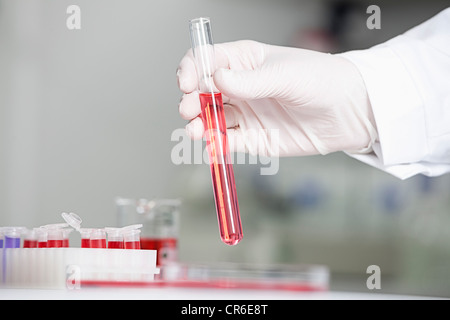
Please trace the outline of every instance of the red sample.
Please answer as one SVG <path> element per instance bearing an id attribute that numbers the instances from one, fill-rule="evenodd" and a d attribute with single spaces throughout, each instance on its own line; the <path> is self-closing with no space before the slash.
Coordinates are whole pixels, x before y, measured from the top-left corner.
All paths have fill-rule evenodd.
<path id="1" fill-rule="evenodd" d="M 206 136 L 214 193 L 220 233 L 223 242 L 229 245 L 235 245 L 242 239 L 243 235 L 235 184 L 234 173 L 231 160 L 226 132 L 226 125 L 221 93 L 214 93 L 214 99 L 211 93 L 200 93 L 201 112 Z"/>
<path id="2" fill-rule="evenodd" d="M 106 248 L 106 239 L 91 239 L 90 242 L 90 248 Z"/>
<path id="3" fill-rule="evenodd" d="M 125 249 L 141 249 L 141 245 L 140 241 L 126 241 L 124 244 Z"/>
<path id="4" fill-rule="evenodd" d="M 33 240 L 25 239 L 23 243 L 23 248 L 37 248 L 38 246 L 38 242 L 37 240 Z"/>
<path id="5" fill-rule="evenodd" d="M 124 247 L 124 242 L 122 241 L 108 241 L 108 248 L 111 249 L 123 249 Z"/>
<path id="6" fill-rule="evenodd" d="M 91 246 L 90 239 L 88 238 L 82 238 L 81 241 L 81 247 L 84 248 L 91 248 Z"/>
<path id="7" fill-rule="evenodd" d="M 50 248 L 58 248 L 63 247 L 63 240 L 47 240 L 47 247 Z"/>
<path id="8" fill-rule="evenodd" d="M 47 242 L 45 241 L 39 241 L 38 244 L 38 248 L 46 248 L 47 246 Z"/>
<path id="9" fill-rule="evenodd" d="M 148 250 L 157 250 L 157 260 L 156 264 L 161 265 L 167 262 L 171 262 L 176 261 L 177 257 L 177 238 L 141 238 L 141 249 Z"/>

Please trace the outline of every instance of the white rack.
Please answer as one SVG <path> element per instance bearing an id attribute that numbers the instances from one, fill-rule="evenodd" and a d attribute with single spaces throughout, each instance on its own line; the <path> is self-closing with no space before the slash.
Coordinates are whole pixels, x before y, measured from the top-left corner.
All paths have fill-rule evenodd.
<path id="1" fill-rule="evenodd" d="M 0 249 L 0 285 L 8 287 L 33 288 L 78 288 L 84 283 L 97 284 L 139 283 L 154 282 L 154 277 L 160 270 L 156 266 L 156 250 L 95 249 L 83 248 L 23 248 L 11 249 Z"/>

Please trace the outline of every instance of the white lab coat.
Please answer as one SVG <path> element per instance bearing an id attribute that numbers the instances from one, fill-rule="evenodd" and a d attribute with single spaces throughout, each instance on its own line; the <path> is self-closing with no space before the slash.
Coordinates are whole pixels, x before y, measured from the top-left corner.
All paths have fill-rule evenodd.
<path id="1" fill-rule="evenodd" d="M 404 179 L 420 173 L 430 176 L 436 176 L 450 172 L 450 7 L 422 24 L 384 43 L 366 50 L 351 51 L 341 54 L 357 66 L 365 82 L 378 130 L 379 141 L 374 145 L 372 154 L 350 154 L 355 158 Z"/>

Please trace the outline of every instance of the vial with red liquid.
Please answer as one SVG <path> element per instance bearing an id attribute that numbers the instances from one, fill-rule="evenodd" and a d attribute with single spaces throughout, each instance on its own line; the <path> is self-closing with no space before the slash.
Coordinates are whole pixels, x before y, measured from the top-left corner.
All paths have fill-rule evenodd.
<path id="1" fill-rule="evenodd" d="M 81 248 L 90 248 L 91 246 L 90 238 L 92 230 L 91 228 L 81 228 L 78 230 L 81 236 Z"/>
<path id="2" fill-rule="evenodd" d="M 63 247 L 63 236 L 62 231 L 58 229 L 53 229 L 55 230 L 49 230 L 47 236 L 47 247 L 50 248 L 59 248 Z"/>
<path id="3" fill-rule="evenodd" d="M 71 228 L 64 228 L 63 230 L 62 228 L 63 236 L 62 247 L 66 248 L 70 247 L 70 242 L 69 237 L 70 233 L 74 230 Z"/>
<path id="4" fill-rule="evenodd" d="M 127 249 L 141 249 L 140 236 L 140 230 L 131 230 L 124 233 L 124 248 Z"/>
<path id="5" fill-rule="evenodd" d="M 127 249 L 141 249 L 140 235 L 141 231 L 142 230 L 138 230 L 144 225 L 140 224 L 136 224 L 138 225 L 132 225 L 121 228 L 121 231 L 123 235 L 124 244 L 124 248 Z"/>
<path id="6" fill-rule="evenodd" d="M 31 230 L 27 230 L 24 237 L 23 244 L 23 248 L 37 248 L 38 246 L 38 235 L 35 228 Z"/>
<path id="7" fill-rule="evenodd" d="M 92 229 L 90 235 L 90 248 L 107 248 L 106 237 L 106 231 L 103 229 Z"/>
<path id="8" fill-rule="evenodd" d="M 124 245 L 123 236 L 121 228 L 115 228 L 107 227 L 109 228 L 105 228 L 105 230 L 107 234 L 108 245 L 108 249 L 123 249 Z"/>
<path id="9" fill-rule="evenodd" d="M 67 223 L 64 223 L 60 224 L 52 224 L 46 225 L 42 227 L 41 228 L 45 230 L 47 234 L 47 248 L 59 248 L 63 247 L 63 228 L 67 227 L 68 225 Z"/>
<path id="10" fill-rule="evenodd" d="M 37 247 L 40 248 L 47 248 L 47 231 L 41 228 L 37 228 L 37 242 L 38 240 Z"/>
<path id="11" fill-rule="evenodd" d="M 214 47 L 213 43 L 210 18 L 198 18 L 190 21 L 190 32 L 192 48 L 199 82 L 198 88 L 201 106 L 201 115 L 204 127 L 211 172 L 214 195 L 219 227 L 220 235 L 223 242 L 228 245 L 235 245 L 243 238 L 243 234 L 236 190 L 233 168 L 230 155 L 227 135 L 225 118 L 221 93 L 217 89 L 214 84 L 213 75 L 216 69 L 215 62 Z"/>

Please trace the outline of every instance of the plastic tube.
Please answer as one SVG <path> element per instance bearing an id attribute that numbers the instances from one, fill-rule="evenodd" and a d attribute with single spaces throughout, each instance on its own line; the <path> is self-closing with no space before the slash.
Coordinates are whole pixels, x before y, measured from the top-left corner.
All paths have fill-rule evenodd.
<path id="1" fill-rule="evenodd" d="M 41 227 L 47 231 L 47 247 L 50 248 L 59 248 L 63 247 L 63 228 L 67 227 L 69 225 L 66 223 L 63 223 L 59 224 L 51 224 L 43 226 Z"/>
<path id="2" fill-rule="evenodd" d="M 5 228 L 4 229 L 4 248 L 20 248 L 21 240 L 21 234 L 25 232 L 27 228 L 21 227 L 7 227 Z"/>
<path id="3" fill-rule="evenodd" d="M 35 228 L 31 230 L 26 230 L 24 239 L 23 244 L 23 248 L 37 248 L 38 246 L 38 236 Z"/>
<path id="4" fill-rule="evenodd" d="M 107 234 L 108 238 L 108 249 L 123 249 L 124 247 L 124 243 L 122 231 L 122 228 L 118 228 L 107 227 L 105 230 Z"/>
<path id="5" fill-rule="evenodd" d="M 69 234 L 74 230 L 71 228 L 65 228 L 63 229 L 62 230 L 63 234 L 63 238 L 62 247 L 70 247 Z"/>
<path id="6" fill-rule="evenodd" d="M 107 247 L 106 242 L 106 231 L 103 229 L 92 229 L 91 233 L 90 234 L 90 248 L 105 248 Z"/>
<path id="7" fill-rule="evenodd" d="M 139 229 L 143 227 L 142 223 L 137 225 L 133 225 L 122 228 L 122 230 L 124 241 L 124 248 L 127 249 L 141 249 L 140 238 L 141 229 L 140 231 Z"/>
<path id="8" fill-rule="evenodd" d="M 80 228 L 78 231 L 80 232 L 81 238 L 81 248 L 91 248 L 90 237 L 91 237 L 91 233 L 93 229 L 89 228 Z"/>

